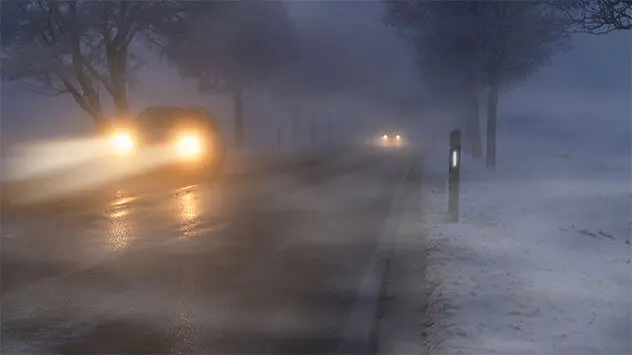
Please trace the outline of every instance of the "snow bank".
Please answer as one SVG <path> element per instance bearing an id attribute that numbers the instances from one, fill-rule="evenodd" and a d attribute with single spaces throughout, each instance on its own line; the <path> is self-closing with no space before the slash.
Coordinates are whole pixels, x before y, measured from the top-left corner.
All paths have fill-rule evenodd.
<path id="1" fill-rule="evenodd" d="M 420 222 L 429 244 L 425 279 L 434 286 L 427 312 L 425 346 L 449 354 L 600 354 L 623 355 L 632 353 L 630 313 L 632 306 L 630 271 L 630 201 L 631 197 L 630 156 L 586 161 L 572 155 L 539 152 L 534 156 L 522 151 L 515 151 L 516 161 L 501 161 L 495 172 L 488 172 L 483 168 L 484 162 L 464 159 L 462 174 L 461 218 L 459 223 L 445 224 L 447 152 L 438 151 L 425 163 L 423 196 L 424 214 Z"/>

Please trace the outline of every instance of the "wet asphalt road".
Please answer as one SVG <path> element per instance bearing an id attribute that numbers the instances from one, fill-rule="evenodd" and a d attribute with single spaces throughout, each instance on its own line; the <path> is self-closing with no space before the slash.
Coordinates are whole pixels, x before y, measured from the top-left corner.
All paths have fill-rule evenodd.
<path id="1" fill-rule="evenodd" d="M 112 197 L 23 213 L 3 214 L 1 274 L 2 353 L 126 354 L 199 353 L 235 354 L 252 353 L 333 353 L 337 348 L 360 282 L 391 204 L 395 189 L 412 161 L 411 155 L 403 150 L 360 155 L 350 159 L 327 162 L 315 166 L 245 179 L 170 185 L 149 192 L 132 189 L 112 190 Z"/>

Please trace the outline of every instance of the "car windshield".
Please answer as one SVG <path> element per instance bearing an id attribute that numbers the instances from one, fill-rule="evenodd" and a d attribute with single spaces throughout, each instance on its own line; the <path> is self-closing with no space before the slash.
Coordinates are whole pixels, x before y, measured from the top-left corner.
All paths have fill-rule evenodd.
<path id="1" fill-rule="evenodd" d="M 137 121 L 140 126 L 147 129 L 158 130 L 170 130 L 183 118 L 183 110 L 174 108 L 152 108 L 144 111 L 138 116 Z"/>

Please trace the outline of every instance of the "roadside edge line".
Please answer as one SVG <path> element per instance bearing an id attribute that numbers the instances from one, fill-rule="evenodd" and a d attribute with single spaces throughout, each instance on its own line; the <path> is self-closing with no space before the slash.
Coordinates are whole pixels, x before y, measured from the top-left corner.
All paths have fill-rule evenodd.
<path id="1" fill-rule="evenodd" d="M 343 355 L 375 353 L 377 344 L 375 340 L 377 327 L 380 298 L 383 294 L 384 278 L 389 266 L 389 259 L 392 249 L 394 239 L 397 232 L 404 198 L 403 194 L 405 182 L 417 164 L 414 157 L 412 163 L 407 166 L 397 185 L 390 209 L 377 240 L 376 251 L 372 255 L 357 291 L 356 298 L 344 329 L 341 343 L 335 354 Z"/>

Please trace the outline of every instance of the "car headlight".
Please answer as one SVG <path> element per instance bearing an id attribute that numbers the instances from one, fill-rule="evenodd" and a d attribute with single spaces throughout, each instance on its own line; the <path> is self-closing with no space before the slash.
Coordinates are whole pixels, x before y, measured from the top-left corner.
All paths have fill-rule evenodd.
<path id="1" fill-rule="evenodd" d="M 191 158 L 199 156 L 202 152 L 202 142 L 199 136 L 190 134 L 181 136 L 176 143 L 176 149 L 179 155 L 187 158 Z"/>
<path id="2" fill-rule="evenodd" d="M 396 137 L 397 140 L 400 140 L 401 138 L 400 134 L 399 136 L 398 134 Z"/>
<path id="3" fill-rule="evenodd" d="M 111 138 L 111 141 L 114 148 L 117 152 L 121 153 L 125 153 L 131 151 L 134 147 L 134 142 L 130 134 L 125 132 L 115 133 Z"/>
<path id="4" fill-rule="evenodd" d="M 388 134 L 387 136 L 386 134 L 382 136 L 382 139 L 386 140 L 387 138 L 388 140 Z"/>

